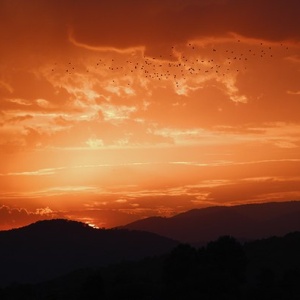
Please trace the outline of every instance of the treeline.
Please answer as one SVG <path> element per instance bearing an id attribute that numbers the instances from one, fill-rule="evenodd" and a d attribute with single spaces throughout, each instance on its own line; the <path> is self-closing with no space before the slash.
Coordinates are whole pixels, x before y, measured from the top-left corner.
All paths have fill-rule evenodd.
<path id="1" fill-rule="evenodd" d="M 300 233 L 294 233 L 281 238 L 274 238 L 248 243 L 241 245 L 237 240 L 228 236 L 222 237 L 215 241 L 211 242 L 204 247 L 197 249 L 187 244 L 180 244 L 166 255 L 148 258 L 137 262 L 124 262 L 95 270 L 87 269 L 79 270 L 57 279 L 39 284 L 13 284 L 0 290 L 0 299 L 10 300 L 53 299 L 72 299 L 76 300 L 87 299 L 128 299 L 132 300 L 169 299 L 175 300 L 186 299 L 232 300 L 237 299 L 253 300 L 268 299 L 300 299 Z"/>

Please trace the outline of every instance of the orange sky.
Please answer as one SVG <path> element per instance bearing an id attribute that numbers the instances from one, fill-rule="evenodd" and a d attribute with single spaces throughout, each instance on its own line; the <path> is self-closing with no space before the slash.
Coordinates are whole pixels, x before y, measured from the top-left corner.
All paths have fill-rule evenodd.
<path id="1" fill-rule="evenodd" d="M 127 0 L 100 1 L 68 0 L 61 1 L 43 0 L 0 0 L 0 230 L 24 225 L 40 219 L 61 217 L 79 220 L 101 227 L 110 227 L 125 224 L 137 219 L 154 215 L 169 216 L 186 210 L 214 205 L 229 205 L 254 202 L 300 200 L 300 3 L 296 0 L 158 0 L 149 1 Z"/>

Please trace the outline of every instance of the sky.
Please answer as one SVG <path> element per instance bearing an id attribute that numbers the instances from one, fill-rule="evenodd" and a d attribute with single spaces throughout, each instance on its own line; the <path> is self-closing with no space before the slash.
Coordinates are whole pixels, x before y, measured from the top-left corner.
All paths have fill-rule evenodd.
<path id="1" fill-rule="evenodd" d="M 115 227 L 149 216 L 171 216 L 191 209 L 219 205 L 231 205 L 300 199 L 300 2 L 296 0 L 109 0 L 62 0 L 0 0 L 0 231 L 20 227 L 42 219 L 63 218 L 81 221 L 96 227 Z"/>

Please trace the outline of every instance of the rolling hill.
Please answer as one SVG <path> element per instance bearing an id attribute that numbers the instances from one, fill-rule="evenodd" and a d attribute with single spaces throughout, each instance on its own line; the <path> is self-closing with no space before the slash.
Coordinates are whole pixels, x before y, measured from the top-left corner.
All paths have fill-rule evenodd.
<path id="1" fill-rule="evenodd" d="M 31 283 L 49 279 L 77 269 L 89 267 L 90 268 L 104 266 L 126 260 L 136 260 L 155 255 L 160 255 L 167 252 L 175 246 L 177 242 L 167 238 L 151 233 L 125 230 L 126 229 L 112 229 L 108 230 L 91 228 L 85 224 L 79 222 L 63 220 L 49 220 L 47 221 L 41 221 L 19 229 L 0 232 L 0 285 L 5 285 L 14 282 L 27 282 Z"/>

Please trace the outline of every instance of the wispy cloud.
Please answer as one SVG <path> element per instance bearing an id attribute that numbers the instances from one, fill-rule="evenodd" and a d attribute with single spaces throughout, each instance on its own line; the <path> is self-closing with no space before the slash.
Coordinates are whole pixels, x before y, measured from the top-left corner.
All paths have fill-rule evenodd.
<path id="1" fill-rule="evenodd" d="M 34 171 L 15 172 L 5 173 L 0 173 L 0 176 L 38 176 L 53 175 L 57 173 L 57 171 L 64 169 L 62 168 L 49 168 L 47 169 L 42 169 Z"/>

